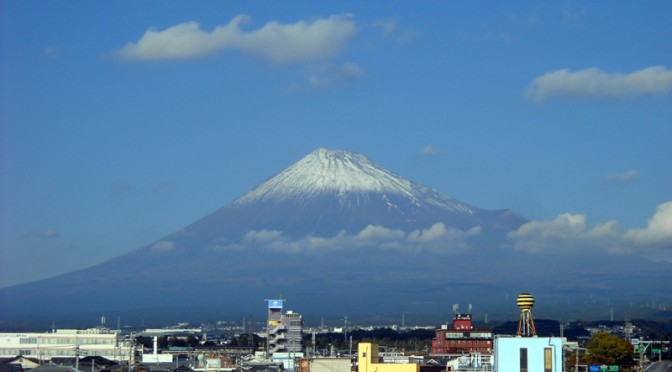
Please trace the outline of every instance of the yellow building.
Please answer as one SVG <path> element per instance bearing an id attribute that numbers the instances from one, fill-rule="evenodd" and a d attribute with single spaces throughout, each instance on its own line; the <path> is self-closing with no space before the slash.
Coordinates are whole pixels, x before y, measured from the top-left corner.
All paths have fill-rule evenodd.
<path id="1" fill-rule="evenodd" d="M 358 348 L 358 372 L 419 372 L 420 369 L 418 365 L 414 363 L 402 364 L 381 363 L 381 359 L 378 352 L 379 349 L 377 344 L 367 343 L 359 343 Z"/>

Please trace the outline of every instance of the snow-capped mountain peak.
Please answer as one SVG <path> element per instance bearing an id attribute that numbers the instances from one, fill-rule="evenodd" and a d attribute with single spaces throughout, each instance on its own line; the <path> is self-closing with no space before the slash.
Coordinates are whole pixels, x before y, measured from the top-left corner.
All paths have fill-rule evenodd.
<path id="1" fill-rule="evenodd" d="M 303 158 L 277 175 L 271 178 L 238 200 L 242 202 L 257 199 L 284 199 L 290 197 L 294 197 L 298 194 L 306 196 L 327 192 L 344 194 L 350 192 L 383 192 L 400 193 L 412 196 L 412 182 L 376 165 L 362 155 L 341 150 L 331 150 L 319 148 Z"/>
<path id="2" fill-rule="evenodd" d="M 241 204 L 252 201 L 271 200 L 305 199 L 318 195 L 325 194 L 334 195 L 339 198 L 344 199 L 353 194 L 363 194 L 374 193 L 382 195 L 396 195 L 410 201 L 414 204 L 430 204 L 444 208 L 462 211 L 468 213 L 474 213 L 471 207 L 443 195 L 432 189 L 413 182 L 375 164 L 363 155 L 341 150 L 330 150 L 322 148 L 318 148 L 280 173 L 264 182 L 256 188 L 236 200 L 233 204 Z"/>

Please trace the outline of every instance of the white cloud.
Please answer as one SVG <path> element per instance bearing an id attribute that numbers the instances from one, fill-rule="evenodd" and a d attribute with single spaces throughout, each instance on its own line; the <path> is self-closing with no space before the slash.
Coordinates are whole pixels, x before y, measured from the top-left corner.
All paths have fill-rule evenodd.
<path id="1" fill-rule="evenodd" d="M 354 81 L 359 79 L 363 74 L 363 69 L 359 65 L 355 63 L 347 62 L 335 69 L 336 73 L 340 80 L 345 81 Z"/>
<path id="2" fill-rule="evenodd" d="M 270 241 L 278 238 L 282 236 L 282 232 L 277 230 L 268 230 L 264 229 L 259 231 L 250 231 L 245 234 L 244 239 L 248 241 L 257 242 L 261 242 Z"/>
<path id="3" fill-rule="evenodd" d="M 360 79 L 364 72 L 362 68 L 355 63 L 347 62 L 339 66 L 331 66 L 331 65 L 315 67 L 311 69 L 309 78 L 308 79 L 308 88 L 326 88 L 341 83 L 350 83 L 355 82 Z M 300 85 L 296 85 L 294 89 L 300 89 Z"/>
<path id="4" fill-rule="evenodd" d="M 297 240 L 283 235 L 280 231 L 263 230 L 259 231 L 249 231 L 245 236 L 245 243 L 260 248 L 278 252 L 296 253 L 301 252 L 313 252 L 329 250 L 341 250 L 365 248 L 371 248 L 417 252 L 452 252 L 465 250 L 469 248 L 468 239 L 481 233 L 480 227 L 476 227 L 466 231 L 453 228 L 448 228 L 442 223 L 437 223 L 425 229 L 419 229 L 408 233 L 398 229 L 394 229 L 376 225 L 368 225 L 360 231 L 352 234 L 341 231 L 334 236 L 308 236 Z M 234 249 L 227 247 L 217 247 L 221 249 Z M 239 245 L 235 249 L 242 249 Z"/>
<path id="5" fill-rule="evenodd" d="M 381 31 L 383 35 L 384 36 L 388 36 L 392 34 L 397 30 L 398 26 L 395 20 L 379 20 L 375 22 L 374 23 L 374 27 Z"/>
<path id="6" fill-rule="evenodd" d="M 593 226 L 589 226 L 586 215 L 565 213 L 560 215 L 552 221 L 532 221 L 523 225 L 517 230 L 508 234 L 508 238 L 512 241 L 515 249 L 532 252 L 574 250 L 594 250 L 612 253 L 632 253 L 651 258 L 672 261 L 672 200 L 659 205 L 645 228 L 633 229 L 622 232 L 617 221 L 611 221 Z"/>
<path id="7" fill-rule="evenodd" d="M 626 240 L 635 244 L 652 245 L 666 245 L 672 254 L 672 201 L 669 201 L 658 206 L 653 216 L 648 220 L 646 228 L 635 229 L 631 229 L 626 232 L 625 237 Z"/>
<path id="8" fill-rule="evenodd" d="M 636 170 L 632 169 L 622 173 L 617 173 L 608 175 L 607 178 L 608 181 L 618 182 L 623 183 L 627 183 L 632 181 L 638 177 L 640 173 Z"/>
<path id="9" fill-rule="evenodd" d="M 174 242 L 170 241 L 161 241 L 157 242 L 151 246 L 151 250 L 154 252 L 162 252 L 174 249 L 176 246 Z"/>
<path id="10" fill-rule="evenodd" d="M 618 73 L 608 73 L 596 68 L 591 68 L 573 72 L 568 69 L 565 69 L 549 72 L 534 79 L 526 91 L 526 96 L 537 101 L 543 101 L 550 97 L 560 95 L 590 97 L 622 97 L 647 94 L 665 94 L 672 91 L 672 72 L 663 66 L 652 66 L 628 74 Z"/>
<path id="11" fill-rule="evenodd" d="M 276 21 L 269 22 L 262 27 L 251 31 L 242 30 L 243 25 L 250 22 L 250 17 L 243 15 L 237 15 L 227 25 L 215 27 L 211 32 L 203 31 L 197 22 L 189 22 L 176 25 L 161 31 L 151 28 L 135 43 L 129 43 L 115 53 L 125 60 L 149 61 L 197 58 L 228 49 L 239 50 L 276 63 L 294 63 L 332 58 L 337 55 L 346 47 L 347 41 L 357 33 L 353 17 L 349 15 L 335 15 L 310 21 L 301 21 L 291 24 L 283 24 Z"/>
<path id="12" fill-rule="evenodd" d="M 420 34 L 420 33 L 415 31 L 409 30 L 404 30 L 406 31 L 401 32 L 397 40 L 400 44 L 407 44 L 416 39 Z"/>
<path id="13" fill-rule="evenodd" d="M 39 238 L 50 239 L 56 238 L 60 235 L 57 230 L 51 228 L 44 231 L 34 231 L 27 234 L 28 236 L 33 237 Z"/>
<path id="14" fill-rule="evenodd" d="M 412 242 L 424 242 L 435 241 L 444 237 L 448 234 L 448 230 L 444 223 L 436 223 L 428 229 L 416 230 L 410 233 L 407 239 Z"/>
<path id="15" fill-rule="evenodd" d="M 420 154 L 424 156 L 428 156 L 441 154 L 444 152 L 443 151 L 439 149 L 434 147 L 435 146 L 428 145 L 422 150 Z"/>
<path id="16" fill-rule="evenodd" d="M 400 44 L 406 44 L 410 42 L 416 38 L 420 33 L 410 30 L 402 30 L 400 29 L 397 21 L 393 19 L 389 19 L 387 20 L 379 20 L 373 23 L 373 27 L 377 29 L 381 32 L 384 37 L 388 38 L 392 38 Z"/>
<path id="17" fill-rule="evenodd" d="M 618 223 L 614 220 L 591 228 L 588 223 L 586 215 L 578 214 L 563 213 L 552 221 L 532 221 L 523 225 L 517 230 L 508 234 L 509 238 L 513 240 L 515 249 L 532 252 L 555 250 L 581 249 L 587 246 L 602 248 L 607 250 L 618 249 Z"/>
<path id="18" fill-rule="evenodd" d="M 60 48 L 52 46 L 48 47 L 45 47 L 43 51 L 45 56 L 51 59 L 56 59 L 60 58 Z"/>
<path id="19" fill-rule="evenodd" d="M 391 229 L 380 226 L 369 225 L 355 235 L 357 240 L 366 242 L 368 241 L 393 240 L 403 239 L 405 235 L 404 231 L 399 230 Z"/>

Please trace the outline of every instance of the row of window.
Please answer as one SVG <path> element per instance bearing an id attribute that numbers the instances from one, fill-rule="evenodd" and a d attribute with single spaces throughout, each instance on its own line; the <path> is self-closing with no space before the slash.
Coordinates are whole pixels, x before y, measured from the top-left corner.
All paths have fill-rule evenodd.
<path id="1" fill-rule="evenodd" d="M 492 338 L 492 333 L 490 332 L 446 332 L 445 334 L 445 338 L 447 339 L 456 338 Z"/>
<path id="2" fill-rule="evenodd" d="M 115 338 L 51 338 L 47 337 L 43 338 L 36 338 L 31 337 L 27 338 L 19 338 L 19 344 L 28 345 L 26 344 L 35 345 L 39 344 L 42 345 L 114 345 L 116 340 Z"/>
<path id="3" fill-rule="evenodd" d="M 473 345 L 481 344 L 486 345 L 490 345 L 492 341 L 486 340 L 451 340 L 447 342 L 450 345 L 462 345 L 466 344 Z"/>
<path id="4" fill-rule="evenodd" d="M 34 356 L 43 358 L 46 357 L 75 357 L 75 351 L 69 348 L 65 349 L 51 349 L 47 350 L 43 349 L 13 349 L 7 348 L 5 349 L 0 349 L 0 355 L 10 355 L 14 356 L 18 355 L 29 356 Z M 121 356 L 125 358 L 128 356 L 128 351 L 121 349 L 116 349 L 112 350 L 84 350 L 79 353 L 83 356 L 90 355 L 110 357 L 119 357 Z"/>

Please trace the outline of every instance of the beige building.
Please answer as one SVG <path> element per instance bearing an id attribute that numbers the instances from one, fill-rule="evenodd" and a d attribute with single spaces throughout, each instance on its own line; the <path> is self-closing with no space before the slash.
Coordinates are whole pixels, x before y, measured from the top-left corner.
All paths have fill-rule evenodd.
<path id="1" fill-rule="evenodd" d="M 420 366 L 414 363 L 402 364 L 391 363 L 387 364 L 382 363 L 382 359 L 379 355 L 379 349 L 377 344 L 369 343 L 359 343 L 358 348 L 358 372 L 420 372 Z"/>

